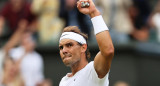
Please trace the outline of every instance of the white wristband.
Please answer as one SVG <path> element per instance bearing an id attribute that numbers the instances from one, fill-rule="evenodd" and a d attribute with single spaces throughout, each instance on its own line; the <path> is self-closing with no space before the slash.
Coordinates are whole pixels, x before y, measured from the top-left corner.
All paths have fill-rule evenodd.
<path id="1" fill-rule="evenodd" d="M 104 21 L 101 15 L 99 16 L 94 17 L 91 19 L 94 29 L 94 31 L 95 35 L 106 30 L 109 30 Z"/>

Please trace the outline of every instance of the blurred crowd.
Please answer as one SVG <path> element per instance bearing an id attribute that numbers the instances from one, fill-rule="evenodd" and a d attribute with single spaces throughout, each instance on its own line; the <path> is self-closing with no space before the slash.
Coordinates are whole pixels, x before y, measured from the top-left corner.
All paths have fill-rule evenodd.
<path id="1" fill-rule="evenodd" d="M 1 43 L 2 46 L 7 40 L 8 42 L 9 38 L 13 37 L 18 40 L 20 36 L 15 34 L 19 32 L 24 32 L 29 30 L 33 34 L 34 38 L 35 41 L 41 45 L 46 45 L 56 43 L 58 43 L 60 34 L 63 28 L 66 26 L 74 25 L 80 27 L 81 31 L 87 34 L 88 34 L 90 40 L 88 41 L 92 41 L 93 29 L 90 19 L 88 16 L 83 14 L 78 11 L 76 6 L 77 0 L 23 0 L 1 0 L 0 9 L 0 41 L 4 41 Z M 95 3 L 97 7 L 101 12 L 107 25 L 108 25 L 113 41 L 117 43 L 132 41 L 139 41 L 146 42 L 150 40 L 151 38 L 158 42 L 160 41 L 159 18 L 159 8 L 160 10 L 159 4 L 159 0 L 150 1 L 144 0 L 94 0 Z M 154 35 L 156 36 L 153 39 L 151 32 L 155 31 Z M 151 4 L 151 2 L 153 3 L 155 4 Z"/>
<path id="2" fill-rule="evenodd" d="M 126 43 L 132 41 L 149 42 L 150 40 L 154 40 L 155 42 L 159 42 L 159 31 L 158 27 L 159 21 L 158 16 L 160 12 L 159 10 L 160 8 L 159 4 L 160 2 L 159 0 L 154 1 L 142 0 L 95 0 L 97 4 L 98 7 L 102 10 L 102 14 L 105 20 L 110 29 L 111 37 L 112 35 L 112 40 L 116 43 Z M 153 3 L 155 4 L 151 4 L 151 2 Z M 155 17 L 156 15 L 156 19 Z"/>
<path id="3" fill-rule="evenodd" d="M 89 42 L 94 42 L 93 36 L 93 28 L 89 17 L 79 12 L 76 6 L 77 0 L 0 0 L 0 47 L 1 45 L 0 54 L 0 86 L 51 86 L 52 82 L 48 79 L 46 79 L 43 72 L 44 66 L 43 60 L 41 55 L 35 51 L 36 45 L 48 45 L 58 43 L 61 33 L 62 29 L 66 26 L 74 25 L 79 27 L 82 32 L 88 34 L 89 38 Z M 160 0 L 156 0 L 152 1 L 148 0 L 94 0 L 97 7 L 100 10 L 103 17 L 110 30 L 111 37 L 114 43 L 127 43 L 131 41 L 150 42 L 148 41 L 153 40 L 156 42 L 160 42 Z"/>

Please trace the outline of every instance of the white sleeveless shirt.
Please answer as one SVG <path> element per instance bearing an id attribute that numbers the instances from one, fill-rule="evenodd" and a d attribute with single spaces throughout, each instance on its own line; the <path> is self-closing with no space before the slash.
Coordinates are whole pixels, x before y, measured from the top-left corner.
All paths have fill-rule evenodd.
<path id="1" fill-rule="evenodd" d="M 94 62 L 93 61 L 91 62 L 84 67 L 84 68 L 77 72 L 74 76 L 70 77 L 67 76 L 67 75 L 63 77 L 59 85 L 60 86 L 109 86 L 109 82 L 108 78 L 109 74 L 108 72 L 105 77 L 101 79 L 99 78 L 98 77 L 98 76 L 95 70 L 94 66 Z"/>

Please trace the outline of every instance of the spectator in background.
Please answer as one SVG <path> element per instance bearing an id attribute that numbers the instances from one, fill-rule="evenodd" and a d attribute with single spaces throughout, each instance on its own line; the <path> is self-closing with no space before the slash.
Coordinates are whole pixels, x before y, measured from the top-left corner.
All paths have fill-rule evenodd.
<path id="1" fill-rule="evenodd" d="M 160 42 L 160 0 L 158 0 L 157 3 L 157 4 L 154 9 L 151 15 L 150 20 L 150 24 L 152 28 L 156 28 L 156 33 L 157 31 L 156 35 L 157 41 Z"/>
<path id="2" fill-rule="evenodd" d="M 131 37 L 133 40 L 144 41 L 148 41 L 149 35 L 149 30 L 148 19 L 150 15 L 150 9 L 151 11 L 149 4 L 148 5 L 148 0 L 133 0 L 133 4 L 131 8 L 130 9 L 129 13 L 132 21 L 133 26 L 134 25 L 133 29 L 134 28 L 133 32 L 131 33 Z"/>
<path id="3" fill-rule="evenodd" d="M 23 86 L 24 83 L 20 74 L 19 69 L 19 64 L 15 62 L 9 57 L 7 55 L 9 50 L 14 47 L 18 43 L 17 38 L 14 38 L 18 36 L 12 36 L 14 37 L 11 37 L 7 43 L 0 49 L 0 77 L 1 75 L 0 80 L 0 86 L 2 86 L 2 84 L 8 86 L 9 86 L 9 84 L 13 86 Z M 17 33 L 14 35 L 17 35 L 24 34 L 18 31 L 14 32 Z"/>
<path id="4" fill-rule="evenodd" d="M 34 50 L 35 46 L 35 42 L 34 42 L 32 37 L 31 36 L 31 32 L 25 32 L 22 36 L 20 44 L 17 48 L 14 48 L 10 50 L 9 54 L 13 59 L 14 61 L 19 62 L 20 66 L 20 71 L 22 74 L 22 75 L 23 80 L 24 78 L 25 86 L 35 86 L 43 81 L 44 77 L 43 72 L 43 61 L 41 55 L 40 55 L 36 52 Z"/>
<path id="5" fill-rule="evenodd" d="M 0 13 L 0 35 L 4 36 L 4 35 L 8 36 L 6 37 L 8 38 L 14 34 L 17 30 L 21 30 L 19 31 L 23 32 L 27 29 L 31 29 L 34 33 L 36 25 L 35 18 L 35 16 L 31 13 L 30 8 L 30 4 L 25 1 L 27 0 L 9 0 L 4 6 L 1 10 Z M 9 27 L 9 32 L 8 30 L 6 34 L 4 34 L 2 33 L 5 32 L 4 27 L 5 22 L 7 23 Z M 25 26 L 22 30 L 21 25 L 23 23 L 25 23 Z M 20 37 L 19 35 L 17 38 Z"/>
<path id="6" fill-rule="evenodd" d="M 21 38 L 19 36 L 23 34 L 21 31 L 16 31 L 14 35 L 9 39 L 7 43 L 4 43 L 6 44 L 2 46 L 4 47 L 0 48 L 0 76 L 1 76 L 3 69 L 2 64 L 5 59 L 6 55 L 8 55 L 8 53 L 10 50 L 11 49 L 16 46 L 19 42 L 19 38 Z M 23 29 L 25 25 L 22 23 L 20 27 L 22 28 L 20 29 Z M 18 37 L 18 38 L 17 39 L 17 37 Z"/>
<path id="7" fill-rule="evenodd" d="M 112 86 L 131 86 L 129 84 L 123 81 L 118 81 Z"/>
<path id="8" fill-rule="evenodd" d="M 20 74 L 19 69 L 19 65 L 15 63 L 17 62 L 15 62 L 9 57 L 5 57 L 5 59 L 3 65 L 3 75 L 1 76 L 0 85 L 1 86 L 24 86 L 24 82 Z"/>
<path id="9" fill-rule="evenodd" d="M 133 26 L 131 20 L 129 16 L 128 11 L 132 4 L 132 0 L 95 0 L 95 2 L 98 7 L 102 12 L 102 15 L 106 23 L 109 27 L 110 28 L 111 36 L 113 40 L 113 42 L 118 43 L 127 43 L 125 42 L 129 41 L 129 39 L 128 35 L 131 34 L 132 30 L 133 30 Z"/>
<path id="10" fill-rule="evenodd" d="M 44 81 L 37 85 L 38 86 L 53 86 L 51 80 L 47 79 L 46 80 L 42 80 Z"/>
<path id="11" fill-rule="evenodd" d="M 61 19 L 62 18 L 64 19 L 66 23 L 65 27 L 68 26 L 78 26 L 82 32 L 86 33 L 87 35 L 88 33 L 89 39 L 90 39 L 92 24 L 91 26 L 91 21 L 90 21 L 88 16 L 83 14 L 79 12 L 76 6 L 77 2 L 77 0 L 60 0 L 60 11 L 59 15 Z"/>
<path id="12" fill-rule="evenodd" d="M 58 15 L 59 7 L 59 0 L 33 0 L 32 5 L 32 12 L 36 14 L 37 15 L 39 19 L 38 23 L 39 39 L 42 44 L 45 44 L 51 42 L 56 42 L 54 41 L 58 42 L 58 40 L 61 30 L 62 29 L 64 25 L 64 21 L 61 20 Z"/>

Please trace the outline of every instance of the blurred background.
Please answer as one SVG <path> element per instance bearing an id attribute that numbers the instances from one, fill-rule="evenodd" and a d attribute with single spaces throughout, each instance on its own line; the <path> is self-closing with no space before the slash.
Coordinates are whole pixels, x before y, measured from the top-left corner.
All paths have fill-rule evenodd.
<path id="1" fill-rule="evenodd" d="M 76 5 L 77 0 L 0 0 L 0 86 L 3 85 L 10 86 L 8 85 L 19 86 L 58 86 L 61 79 L 67 73 L 71 71 L 63 64 L 59 55 L 59 50 L 58 46 L 59 38 L 64 27 L 72 25 L 78 26 L 82 32 L 88 34 L 89 38 L 88 43 L 92 58 L 89 60 L 93 60 L 99 49 L 96 42 L 95 38 L 92 24 L 89 16 L 82 14 L 77 10 Z M 160 0 L 94 0 L 97 7 L 100 11 L 106 23 L 110 30 L 110 34 L 115 48 L 115 54 L 110 71 L 110 76 L 109 78 L 110 82 L 110 86 L 160 86 L 160 45 Z"/>

